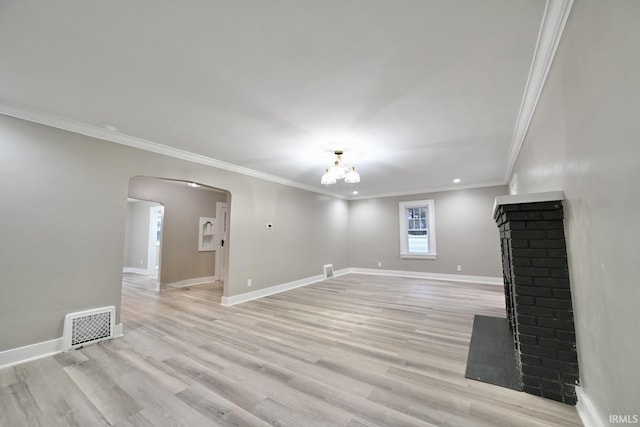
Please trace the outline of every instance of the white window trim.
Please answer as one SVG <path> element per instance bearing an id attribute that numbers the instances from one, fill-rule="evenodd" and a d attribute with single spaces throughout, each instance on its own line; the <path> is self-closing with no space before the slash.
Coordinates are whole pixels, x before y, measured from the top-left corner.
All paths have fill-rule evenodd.
<path id="1" fill-rule="evenodd" d="M 437 258 L 436 245 L 435 211 L 433 198 L 428 200 L 408 201 L 399 203 L 400 246 L 401 250 L 400 255 L 401 259 L 431 259 L 433 260 Z M 406 209 L 412 207 L 426 207 L 428 212 L 428 225 L 429 247 L 429 253 L 423 254 L 410 253 L 408 250 L 407 227 Z"/>

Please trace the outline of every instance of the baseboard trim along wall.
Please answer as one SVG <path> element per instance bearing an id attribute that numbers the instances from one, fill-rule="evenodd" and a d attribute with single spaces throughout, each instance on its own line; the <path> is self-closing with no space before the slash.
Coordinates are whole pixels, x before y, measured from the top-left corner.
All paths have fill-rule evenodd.
<path id="1" fill-rule="evenodd" d="M 190 286 L 197 285 L 214 282 L 216 281 L 216 276 L 207 276 L 205 277 L 201 277 L 189 279 L 167 284 L 161 284 L 160 286 L 163 288 L 177 288 Z"/>
<path id="2" fill-rule="evenodd" d="M 221 300 L 221 306 L 230 306 L 254 300 L 304 286 L 326 280 L 324 274 L 322 274 L 282 284 L 233 296 L 227 297 L 223 296 Z M 334 277 L 349 273 L 348 269 L 334 271 Z"/>
<path id="3" fill-rule="evenodd" d="M 604 427 L 609 424 L 604 418 L 602 418 L 588 396 L 580 386 L 576 386 L 575 389 L 577 397 L 576 409 L 580 418 L 584 425 L 584 427 Z"/>
<path id="4" fill-rule="evenodd" d="M 359 268 L 349 268 L 349 273 L 353 273 L 377 275 L 416 278 L 421 278 L 446 281 L 465 282 L 469 282 L 503 286 L 503 278 L 499 277 L 464 275 L 460 275 L 437 273 L 424 272 L 406 271 L 360 268 Z"/>
<path id="5" fill-rule="evenodd" d="M 49 356 L 55 355 L 63 352 L 63 337 L 54 339 L 0 352 L 0 369 L 27 362 Z M 120 323 L 115 325 L 114 330 L 114 336 L 119 337 L 123 335 L 123 325 Z"/>
<path id="6" fill-rule="evenodd" d="M 137 268 L 133 267 L 124 267 L 123 269 L 123 273 L 131 273 L 143 275 L 148 275 L 148 270 L 146 269 Z"/>
<path id="7" fill-rule="evenodd" d="M 347 268 L 334 271 L 334 278 L 350 273 L 390 276 L 424 278 L 429 279 L 462 282 L 470 282 L 495 285 L 502 285 L 502 279 L 496 277 L 476 276 L 404 271 L 357 268 Z M 52 340 L 0 352 L 0 368 L 7 367 L 63 352 L 63 337 Z M 258 290 L 228 297 L 222 297 L 221 306 L 230 306 L 254 300 L 326 280 L 325 275 L 322 274 Z M 162 286 L 171 287 L 181 287 L 212 282 L 216 279 L 212 276 L 185 280 Z M 123 325 L 120 323 L 114 326 L 114 337 L 123 336 Z M 587 413 L 597 414 L 589 402 Z M 583 419 L 585 426 L 599 427 L 603 424 L 589 424 Z"/>
<path id="8" fill-rule="evenodd" d="M 124 331 L 123 324 L 121 323 L 114 325 L 114 337 L 116 338 L 124 336 Z"/>
<path id="9" fill-rule="evenodd" d="M 30 345 L 29 345 L 0 352 L 0 369 L 48 356 L 57 354 L 63 352 L 63 337 Z"/>
<path id="10" fill-rule="evenodd" d="M 404 271 L 373 269 L 359 268 L 347 268 L 334 271 L 334 278 L 349 273 L 378 275 L 402 277 L 410 277 L 449 281 L 464 282 L 469 282 L 503 286 L 503 278 L 484 276 L 456 275 L 435 273 Z M 254 300 L 318 282 L 326 279 L 323 274 L 310 277 L 274 286 L 229 297 L 222 297 L 221 306 L 230 306 Z"/>

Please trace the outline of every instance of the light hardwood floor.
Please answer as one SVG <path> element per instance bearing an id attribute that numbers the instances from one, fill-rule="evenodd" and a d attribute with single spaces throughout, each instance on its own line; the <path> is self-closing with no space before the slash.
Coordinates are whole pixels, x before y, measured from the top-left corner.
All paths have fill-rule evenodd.
<path id="1" fill-rule="evenodd" d="M 352 274 L 232 307 L 219 307 L 221 288 L 212 284 L 154 292 L 150 284 L 127 274 L 123 282 L 122 315 L 125 337 L 67 353 L 0 370 L 0 426 L 206 426 L 223 425 L 256 426 L 581 426 L 575 408 L 542 398 L 463 378 L 474 314 L 504 316 L 502 288 L 498 286 Z"/>

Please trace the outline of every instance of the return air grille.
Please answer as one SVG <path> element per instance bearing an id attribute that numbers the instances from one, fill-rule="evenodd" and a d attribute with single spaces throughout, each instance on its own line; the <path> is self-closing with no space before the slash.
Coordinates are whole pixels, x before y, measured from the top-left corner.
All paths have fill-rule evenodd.
<path id="1" fill-rule="evenodd" d="M 113 338 L 114 334 L 115 316 L 115 306 L 110 306 L 101 308 L 83 311 L 74 313 L 70 313 L 65 316 L 64 333 L 64 347 L 65 351 L 83 346 L 89 344 L 94 343 Z"/>

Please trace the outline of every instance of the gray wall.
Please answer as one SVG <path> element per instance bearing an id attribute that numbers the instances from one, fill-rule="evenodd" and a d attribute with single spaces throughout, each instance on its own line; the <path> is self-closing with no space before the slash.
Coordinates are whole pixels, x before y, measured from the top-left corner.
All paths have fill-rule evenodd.
<path id="1" fill-rule="evenodd" d="M 352 267 L 369 268 L 377 268 L 378 261 L 382 262 L 382 269 L 481 276 L 502 277 L 500 253 L 499 234 L 492 217 L 492 209 L 495 197 L 499 195 L 505 195 L 508 191 L 505 185 L 485 188 L 444 192 L 406 196 L 356 200 L 350 202 L 350 262 Z M 399 201 L 434 199 L 435 211 L 437 260 L 400 259 L 399 217 Z M 462 265 L 462 272 L 456 272 L 456 265 Z"/>
<path id="2" fill-rule="evenodd" d="M 230 216 L 229 277 L 224 292 L 230 296 L 320 274 L 324 263 L 333 263 L 336 269 L 348 267 L 348 202 L 222 170 L 143 151 L 0 115 L 0 281 L 0 351 L 57 338 L 62 335 L 63 317 L 68 312 L 108 305 L 120 306 L 127 196 L 131 176 L 150 176 L 193 181 L 231 192 Z M 254 279 L 252 289 L 245 286 L 248 278 Z M 268 222 L 274 223 L 274 230 L 265 230 Z"/>
<path id="3" fill-rule="evenodd" d="M 191 188 L 183 182 L 174 182 L 165 180 L 141 177 L 135 177 L 130 180 L 129 197 L 155 201 L 161 203 L 164 207 L 162 249 L 159 280 L 161 284 L 168 284 L 188 279 L 213 276 L 215 272 L 215 251 L 198 251 L 198 237 L 199 217 L 216 217 L 216 202 L 228 202 L 228 196 L 226 192 L 218 192 L 210 191 L 204 188 Z"/>
<path id="4" fill-rule="evenodd" d="M 640 54 L 640 2 L 634 0 L 609 2 L 587 0 L 576 2 L 525 143 L 517 161 L 511 189 L 518 193 L 563 190 L 567 198 L 565 205 L 566 217 L 565 221 L 582 385 L 606 424 L 610 414 L 638 414 L 640 410 L 640 371 L 638 364 L 640 349 L 640 289 L 636 262 L 640 253 L 640 185 Z"/>
<path id="5" fill-rule="evenodd" d="M 149 237 L 150 208 L 154 206 L 159 206 L 158 203 L 139 201 L 131 201 L 127 203 L 126 220 L 124 254 L 124 258 L 123 267 L 129 267 L 147 270 L 148 259 Z"/>
<path id="6" fill-rule="evenodd" d="M 323 264 L 333 263 L 335 269 L 348 268 L 348 221 L 349 215 L 348 202 L 315 193 L 294 190 L 265 181 L 257 181 L 247 193 L 240 193 L 241 199 L 233 192 L 231 206 L 230 267 L 234 268 L 240 257 L 244 267 L 239 273 L 238 287 L 233 289 L 236 294 L 323 273 Z M 254 213 L 256 221 L 245 221 L 244 225 L 239 226 L 237 213 L 239 209 Z M 244 242 L 251 246 L 251 250 L 237 248 L 238 242 Z M 254 285 L 250 288 L 246 287 L 247 279 L 252 279 Z M 266 229 L 267 222 L 274 224 L 272 229 Z"/>

